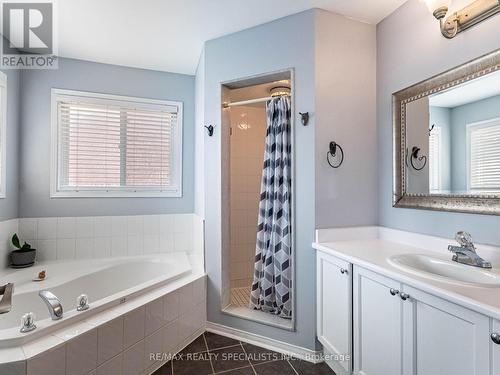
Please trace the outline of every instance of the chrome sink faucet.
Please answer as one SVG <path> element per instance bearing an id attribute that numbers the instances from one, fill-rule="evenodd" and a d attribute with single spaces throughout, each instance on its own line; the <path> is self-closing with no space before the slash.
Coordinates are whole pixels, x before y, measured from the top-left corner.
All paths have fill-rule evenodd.
<path id="1" fill-rule="evenodd" d="M 459 246 L 449 245 L 448 248 L 449 251 L 454 253 L 452 260 L 459 263 L 472 266 L 483 268 L 492 268 L 491 263 L 487 261 L 482 258 L 476 253 L 476 249 L 472 241 L 472 238 L 470 234 L 464 231 L 458 231 L 455 237 L 456 241 L 461 245 Z"/>
<path id="2" fill-rule="evenodd" d="M 61 303 L 57 297 L 52 293 L 50 291 L 44 290 L 39 292 L 39 296 L 40 296 L 47 306 L 52 320 L 58 320 L 62 318 L 63 316 L 63 308 Z"/>

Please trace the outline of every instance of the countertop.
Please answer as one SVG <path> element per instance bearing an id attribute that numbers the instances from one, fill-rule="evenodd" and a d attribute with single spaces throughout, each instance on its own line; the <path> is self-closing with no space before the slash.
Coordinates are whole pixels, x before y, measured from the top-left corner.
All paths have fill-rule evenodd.
<path id="1" fill-rule="evenodd" d="M 427 248 L 410 245 L 392 240 L 377 238 L 354 240 L 331 241 L 321 242 L 321 237 L 332 237 L 319 235 L 320 242 L 313 243 L 312 247 L 318 251 L 337 257 L 351 263 L 421 290 L 493 318 L 500 320 L 500 287 L 485 287 L 466 284 L 456 284 L 427 278 L 400 269 L 388 263 L 388 258 L 394 255 L 405 254 L 422 254 L 445 260 L 451 260 L 451 253 L 442 249 L 431 250 Z M 500 263 L 496 253 L 493 259 L 485 256 L 478 249 L 478 253 L 486 259 L 492 261 L 493 265 L 491 271 L 500 275 Z M 415 238 L 415 233 L 410 235 Z M 451 239 L 449 243 L 454 243 Z M 492 255 L 491 250 L 488 255 Z"/>

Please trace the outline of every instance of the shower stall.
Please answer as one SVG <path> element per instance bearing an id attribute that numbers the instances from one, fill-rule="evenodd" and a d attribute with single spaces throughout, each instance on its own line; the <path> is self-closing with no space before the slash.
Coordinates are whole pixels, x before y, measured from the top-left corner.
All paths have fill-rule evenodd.
<path id="1" fill-rule="evenodd" d="M 225 83 L 221 86 L 222 98 L 222 154 L 229 157 L 222 157 L 222 185 L 223 189 L 222 232 L 223 243 L 222 250 L 222 310 L 227 313 L 289 329 L 293 324 L 293 278 L 292 183 L 291 139 L 292 71 L 285 71 L 267 75 Z"/>

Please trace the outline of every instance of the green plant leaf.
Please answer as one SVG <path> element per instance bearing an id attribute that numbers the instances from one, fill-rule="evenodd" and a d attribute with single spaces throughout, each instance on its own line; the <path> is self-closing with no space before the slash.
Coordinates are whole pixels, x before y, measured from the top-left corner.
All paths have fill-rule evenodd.
<path id="1" fill-rule="evenodd" d="M 25 241 L 21 249 L 23 251 L 27 251 L 31 250 L 31 245 L 26 242 Z"/>
<path id="2" fill-rule="evenodd" d="M 19 249 L 21 249 L 21 247 L 19 239 L 17 234 L 14 234 L 12 237 L 12 242 L 13 246 Z"/>

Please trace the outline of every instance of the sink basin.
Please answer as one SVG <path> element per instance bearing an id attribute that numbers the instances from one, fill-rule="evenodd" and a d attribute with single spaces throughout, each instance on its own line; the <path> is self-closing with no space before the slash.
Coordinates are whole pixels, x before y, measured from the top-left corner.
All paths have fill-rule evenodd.
<path id="1" fill-rule="evenodd" d="M 451 283 L 462 283 L 485 287 L 500 287 L 500 275 L 492 271 L 471 266 L 460 264 L 456 262 L 441 259 L 426 255 L 418 254 L 403 254 L 389 257 L 388 262 L 392 265 L 405 271 L 413 273 L 421 276 Z"/>

